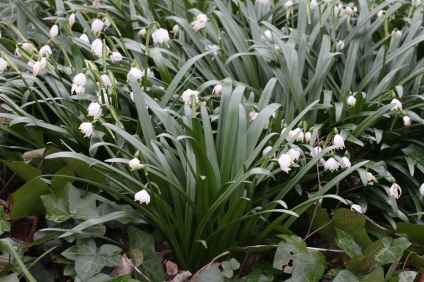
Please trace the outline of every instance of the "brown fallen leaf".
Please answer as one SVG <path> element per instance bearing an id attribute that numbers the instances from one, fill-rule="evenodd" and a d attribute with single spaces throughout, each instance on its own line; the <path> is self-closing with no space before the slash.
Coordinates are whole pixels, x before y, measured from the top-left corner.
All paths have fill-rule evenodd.
<path id="1" fill-rule="evenodd" d="M 166 260 L 165 263 L 166 271 L 167 275 L 172 276 L 173 276 L 177 275 L 179 270 L 178 271 L 178 266 L 173 262 L 169 260 Z"/>
<path id="2" fill-rule="evenodd" d="M 134 266 L 130 259 L 125 254 L 121 256 L 121 258 L 122 266 L 116 268 L 111 272 L 110 276 L 114 277 L 131 274 L 134 269 Z"/>

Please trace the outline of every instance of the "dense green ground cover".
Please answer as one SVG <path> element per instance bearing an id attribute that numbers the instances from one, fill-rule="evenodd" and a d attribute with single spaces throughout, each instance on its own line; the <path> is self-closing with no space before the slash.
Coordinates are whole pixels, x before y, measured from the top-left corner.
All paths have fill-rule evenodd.
<path id="1" fill-rule="evenodd" d="M 7 281 L 68 281 L 183 281 L 190 278 L 205 281 L 241 280 L 256 281 L 413 281 L 421 276 L 424 257 L 423 197 L 424 191 L 423 94 L 423 7 L 420 1 L 361 1 L 348 3 L 331 1 L 214 1 L 164 0 L 28 1 L 20 0 L 1 4 L 0 73 L 2 191 L 0 221 L 1 277 Z"/>

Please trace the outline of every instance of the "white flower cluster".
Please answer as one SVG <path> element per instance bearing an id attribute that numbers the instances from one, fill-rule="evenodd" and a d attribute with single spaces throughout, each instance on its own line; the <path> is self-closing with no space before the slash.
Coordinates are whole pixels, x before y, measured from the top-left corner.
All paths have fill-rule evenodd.
<path id="1" fill-rule="evenodd" d="M 194 21 L 190 23 L 190 27 L 196 32 L 201 29 L 204 28 L 208 20 L 208 17 L 204 14 L 201 14 L 197 15 L 195 20 Z"/>

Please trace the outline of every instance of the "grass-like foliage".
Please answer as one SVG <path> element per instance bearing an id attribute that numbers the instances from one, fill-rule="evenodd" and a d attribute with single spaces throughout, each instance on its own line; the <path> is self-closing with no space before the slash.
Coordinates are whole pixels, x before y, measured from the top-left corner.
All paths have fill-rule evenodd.
<path id="1" fill-rule="evenodd" d="M 165 0 L 25 1 L 11 2 L 2 12 L 0 47 L 0 119 L 4 191 L 12 194 L 4 196 L 0 231 L 5 234 L 3 253 L 15 256 L 9 270 L 19 269 L 29 281 L 44 280 L 54 274 L 40 259 L 50 253 L 61 258 L 64 265 L 63 274 L 79 281 L 111 281 L 119 273 L 144 281 L 162 281 L 166 279 L 157 251 L 161 253 L 168 277 L 176 276 L 168 262 L 175 262 L 180 269 L 192 271 L 202 281 L 233 279 L 248 275 L 245 279 L 285 279 L 291 276 L 292 281 L 318 281 L 324 275 L 337 281 L 384 276 L 383 266 L 411 257 L 413 271 L 424 265 L 421 249 L 411 247 L 411 242 L 423 245 L 422 212 L 424 161 L 424 143 L 419 137 L 424 127 L 422 86 L 423 76 L 423 8 L 419 0 L 410 3 L 397 1 L 342 3 L 334 1 L 211 1 Z M 18 253 L 14 250 L 9 220 L 36 216 L 39 227 Z M 309 238 L 316 236 L 324 240 L 328 248 L 335 244 L 347 256 L 338 258 L 349 262 L 343 271 L 338 264 L 327 271 L 326 259 Z M 43 249 L 35 262 L 26 265 L 22 259 L 25 248 Z M 416 272 L 397 271 L 393 263 L 385 277 L 399 278 Z M 235 256 L 218 267 L 214 262 L 227 255 Z M 44 267 L 44 274 L 35 274 L 37 267 Z M 15 272 L 7 278 L 17 279 Z"/>

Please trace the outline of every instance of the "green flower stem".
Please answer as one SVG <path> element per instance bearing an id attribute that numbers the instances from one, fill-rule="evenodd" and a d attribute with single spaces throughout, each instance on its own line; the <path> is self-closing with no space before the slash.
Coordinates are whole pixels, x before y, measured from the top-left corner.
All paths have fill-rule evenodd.
<path id="1" fill-rule="evenodd" d="M 146 70 L 148 69 L 148 65 L 149 47 L 150 38 L 152 31 L 153 27 L 155 26 L 158 28 L 160 28 L 160 26 L 158 22 L 154 21 L 147 27 L 146 32 L 146 34 L 145 39 L 146 37 L 145 49 L 144 66 L 144 78 L 143 85 L 144 89 L 143 89 L 147 94 L 148 71 Z"/>

